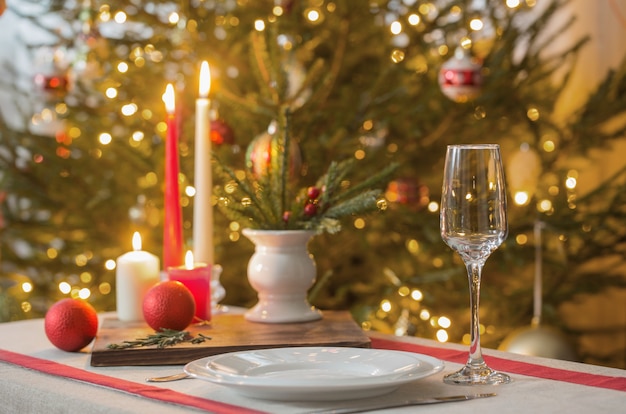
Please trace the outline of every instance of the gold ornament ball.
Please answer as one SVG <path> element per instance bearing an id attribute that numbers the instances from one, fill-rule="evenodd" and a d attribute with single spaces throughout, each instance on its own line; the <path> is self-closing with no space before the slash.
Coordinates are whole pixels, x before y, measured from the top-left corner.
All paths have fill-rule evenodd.
<path id="1" fill-rule="evenodd" d="M 271 174 L 272 166 L 276 167 L 277 157 L 280 151 L 284 151 L 277 139 L 278 127 L 276 122 L 272 121 L 267 130 L 253 139 L 247 148 L 245 157 L 247 169 L 258 178 L 266 177 Z M 288 174 L 291 179 L 297 176 L 302 165 L 302 158 L 299 145 L 295 140 L 291 139 L 289 147 L 288 162 Z"/>

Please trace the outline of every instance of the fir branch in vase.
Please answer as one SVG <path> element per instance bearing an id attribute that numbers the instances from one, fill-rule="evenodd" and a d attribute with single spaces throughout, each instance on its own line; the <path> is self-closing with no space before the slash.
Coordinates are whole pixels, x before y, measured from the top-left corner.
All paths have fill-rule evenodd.
<path id="1" fill-rule="evenodd" d="M 222 97 L 242 110 L 258 115 L 270 114 L 274 119 L 268 132 L 269 142 L 263 141 L 263 158 L 257 166 L 254 161 L 246 159 L 246 170 L 242 172 L 227 165 L 214 154 L 217 178 L 222 180 L 222 185 L 216 187 L 214 193 L 218 199 L 218 208 L 229 220 L 238 222 L 245 228 L 268 230 L 314 230 L 318 233 L 326 232 L 335 233 L 341 229 L 340 220 L 347 216 L 363 214 L 385 209 L 387 204 L 382 190 L 399 165 L 394 163 L 358 184 L 350 176 L 358 163 L 355 159 L 338 162 L 331 162 L 326 172 L 318 180 L 312 179 L 307 186 L 298 187 L 295 177 L 299 175 L 292 158 L 299 150 L 291 136 L 291 113 L 299 108 L 298 101 L 311 89 L 314 94 L 325 94 L 337 78 L 338 66 L 344 51 L 346 37 L 340 35 L 338 50 L 332 61 L 331 70 L 327 71 L 323 60 L 317 58 L 294 94 L 289 93 L 289 77 L 283 65 L 277 64 L 277 56 L 288 61 L 295 56 L 280 48 L 276 40 L 281 32 L 275 25 L 266 32 L 254 32 L 250 34 L 250 67 L 259 89 L 252 105 L 246 105 L 241 99 L 226 92 Z M 346 34 L 347 27 L 342 26 L 341 34 Z M 324 87 L 312 88 L 323 83 Z M 253 145 L 248 151 L 255 152 Z"/>
<path id="2" fill-rule="evenodd" d="M 256 174 L 248 167 L 244 178 L 240 178 L 236 171 L 226 165 L 221 159 L 214 155 L 217 175 L 225 184 L 215 188 L 218 199 L 218 207 L 230 220 L 239 222 L 245 227 L 267 230 L 314 230 L 318 233 L 335 233 L 341 230 L 340 220 L 344 217 L 372 212 L 385 209 L 387 205 L 382 189 L 398 167 L 398 163 L 392 163 L 380 171 L 361 182 L 353 185 L 349 177 L 356 165 L 356 161 L 352 159 L 339 162 L 331 162 L 325 174 L 318 179 L 314 186 L 297 187 L 290 175 L 290 167 L 289 159 L 291 140 L 289 135 L 290 115 L 288 108 L 283 108 L 270 144 L 271 154 L 267 170 L 264 174 Z"/>

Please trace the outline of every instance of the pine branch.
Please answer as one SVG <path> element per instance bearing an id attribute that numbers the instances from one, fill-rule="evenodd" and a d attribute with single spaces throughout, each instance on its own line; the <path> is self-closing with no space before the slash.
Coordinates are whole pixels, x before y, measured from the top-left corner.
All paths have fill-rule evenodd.
<path id="1" fill-rule="evenodd" d="M 399 167 L 399 163 L 391 163 L 384 168 L 379 172 L 371 176 L 367 179 L 353 186 L 349 187 L 349 189 L 338 195 L 333 201 L 333 203 L 338 203 L 346 199 L 353 197 L 357 194 L 370 188 L 385 184 L 389 180 L 391 176 Z"/>
<path id="2" fill-rule="evenodd" d="M 368 190 L 349 199 L 333 205 L 327 210 L 325 216 L 338 219 L 346 216 L 367 213 L 379 210 L 378 205 L 378 198 L 381 194 L 381 190 Z"/>
<path id="3" fill-rule="evenodd" d="M 332 161 L 326 174 L 319 179 L 318 183 L 318 187 L 326 189 L 322 193 L 320 203 L 323 207 L 324 206 L 334 203 L 335 194 L 340 190 L 340 186 L 342 182 L 354 166 L 354 159 L 350 159 L 340 162 Z"/>
<path id="4" fill-rule="evenodd" d="M 256 190 L 248 183 L 254 182 L 249 176 L 247 180 L 240 180 L 232 169 L 224 164 L 219 157 L 213 154 L 213 157 L 216 161 L 216 168 L 219 175 L 226 177 L 226 181 L 230 180 L 234 182 L 236 186 L 236 192 L 240 192 L 250 199 L 248 204 L 244 207 L 239 199 L 238 201 L 232 194 L 226 193 L 218 187 L 218 192 L 227 202 L 218 204 L 224 211 L 232 209 L 242 214 L 247 210 L 251 216 L 261 223 L 271 221 L 271 212 L 263 208 L 264 204 L 263 197 L 257 194 L 262 193 L 262 189 Z"/>
<path id="5" fill-rule="evenodd" d="M 276 164 L 272 166 L 271 174 L 277 180 L 274 182 L 275 188 L 279 189 L 279 193 L 277 198 L 280 202 L 277 213 L 280 218 L 287 209 L 287 185 L 289 178 L 290 169 L 289 162 L 291 153 L 290 148 L 290 113 L 288 107 L 283 107 L 280 115 L 278 135 L 278 144 L 276 147 L 276 154 L 272 153 L 272 160 L 276 159 Z"/>
<path id="6" fill-rule="evenodd" d="M 273 76 L 273 67 L 271 58 L 268 52 L 268 47 L 264 32 L 252 31 L 250 36 L 252 60 L 252 69 L 257 78 L 257 83 L 260 89 L 260 95 L 269 98 L 271 103 L 276 106 L 279 104 L 280 100 L 279 95 L 275 87 L 275 76 Z"/>
<path id="7" fill-rule="evenodd" d="M 189 331 L 180 331 L 169 329 L 163 329 L 163 330 L 135 340 L 125 341 L 119 344 L 111 344 L 107 345 L 107 349 L 124 349 L 151 346 L 155 346 L 158 348 L 163 348 L 183 343 L 199 344 L 211 339 L 211 338 L 200 333 L 195 337 L 191 336 Z"/>
<path id="8" fill-rule="evenodd" d="M 251 96 L 241 97 L 233 93 L 227 89 L 223 89 L 216 93 L 216 95 L 219 101 L 226 105 L 228 105 L 244 113 L 262 115 L 269 118 L 274 115 L 274 111 L 270 108 L 267 107 L 257 100 L 256 97 L 249 97 Z"/>
<path id="9" fill-rule="evenodd" d="M 309 99 L 313 102 L 322 102 L 326 101 L 338 79 L 341 70 L 341 66 L 344 61 L 347 47 L 350 25 L 348 19 L 342 19 L 339 26 L 338 35 L 334 40 L 336 41 L 336 45 L 330 67 L 326 76 L 321 83 L 320 87 L 314 89 L 313 96 Z"/>

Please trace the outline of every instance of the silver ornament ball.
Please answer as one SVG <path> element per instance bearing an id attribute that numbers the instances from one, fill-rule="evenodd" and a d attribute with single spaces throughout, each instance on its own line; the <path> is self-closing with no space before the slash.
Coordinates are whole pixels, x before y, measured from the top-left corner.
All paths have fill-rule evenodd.
<path id="1" fill-rule="evenodd" d="M 530 326 L 513 331 L 505 339 L 497 349 L 504 351 L 525 355 L 544 357 L 556 359 L 573 361 L 577 360 L 577 356 L 573 347 L 567 340 L 564 335 L 557 330 L 553 328 L 541 326 Z"/>

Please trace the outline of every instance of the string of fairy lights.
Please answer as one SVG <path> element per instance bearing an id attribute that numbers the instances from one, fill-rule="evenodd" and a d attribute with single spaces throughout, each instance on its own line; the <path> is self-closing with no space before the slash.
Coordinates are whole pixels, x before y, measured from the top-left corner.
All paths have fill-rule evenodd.
<path id="1" fill-rule="evenodd" d="M 435 330 L 435 338 L 443 343 L 449 339 L 448 331 L 454 323 L 447 315 L 437 315 L 435 311 L 421 304 L 425 294 L 419 289 L 408 286 L 392 274 L 387 274 L 396 287 L 394 296 L 382 299 L 373 318 L 381 320 L 388 319 L 392 313 L 400 315 L 394 323 L 396 335 L 407 334 L 409 315 L 416 315 Z M 390 55 L 391 62 L 400 63 L 405 60 L 406 30 L 419 30 L 425 20 L 431 20 L 440 13 L 436 1 L 417 4 L 415 0 L 389 1 L 388 9 L 384 14 L 384 23 L 389 29 L 394 47 Z M 489 37 L 483 32 L 497 30 L 480 12 L 485 6 L 485 0 L 476 0 L 473 7 L 467 12 L 456 5 L 449 10 L 448 19 L 455 20 L 467 18 L 466 13 L 470 15 L 465 34 L 451 36 L 438 30 L 423 35 L 431 39 L 435 53 L 443 57 L 450 53 L 450 40 L 469 51 L 476 45 L 474 39 Z M 530 173 L 534 178 L 513 187 L 511 192 L 514 203 L 519 206 L 525 206 L 535 200 L 538 213 L 550 215 L 555 211 L 550 197 L 558 196 L 563 185 L 558 180 L 552 181 L 538 199 L 539 155 L 527 146 L 523 146 L 519 152 L 526 168 L 530 159 L 537 170 Z M 139 117 L 145 121 L 154 123 L 154 131 L 135 130 L 129 132 L 128 145 L 133 148 L 139 147 L 145 138 L 155 132 L 163 138 L 167 129 L 165 121 L 154 122 L 160 111 L 133 101 L 121 99 L 117 84 L 105 80 L 102 93 L 105 98 L 116 105 L 120 114 L 128 118 Z M 136 47 L 112 64 L 112 68 L 120 75 L 127 73 L 131 67 L 142 68 L 147 62 L 162 63 L 164 54 L 151 43 Z M 90 285 L 94 278 L 88 271 L 58 283 L 58 289 L 62 294 L 78 298 L 87 299 L 95 293 Z M 67 159 L 70 155 L 66 148 L 75 140 L 81 138 L 82 132 L 78 125 L 54 124 L 55 136 L 59 144 L 56 156 Z M 129 15 L 123 10 L 115 10 L 108 4 L 104 3 L 94 12 L 93 25 L 108 24 L 124 25 L 129 23 Z M 334 12 L 336 4 L 319 0 L 310 2 L 311 6 L 304 10 L 304 16 L 311 25 L 323 24 L 327 15 Z M 45 108 L 32 116 L 32 125 L 52 124 L 67 115 L 68 107 L 65 102 L 58 102 L 51 108 Z M 186 18 L 182 12 L 174 8 L 165 8 L 162 17 L 172 26 L 191 31 L 197 30 L 197 22 Z M 278 0 L 268 16 L 254 22 L 254 30 L 262 31 L 287 11 Z M 568 192 L 569 208 L 575 208 L 577 179 L 577 172 L 573 169 L 567 173 L 564 186 Z M 183 208 L 190 205 L 196 191 L 188 177 L 181 173 L 180 181 L 183 189 L 181 204 Z M 104 152 L 118 134 L 112 131 L 101 131 L 97 137 L 99 145 L 92 155 Z M 537 0 L 507 0 L 502 3 L 511 13 L 522 7 L 534 8 Z M 151 171 L 139 183 L 146 188 L 157 185 L 159 181 L 156 171 Z M 548 136 L 541 144 L 541 150 L 549 154 L 557 149 L 557 143 Z M 423 201 L 428 211 L 434 215 L 438 214 L 440 203 L 427 197 Z M 229 223 L 230 241 L 238 241 L 241 228 L 238 222 Z M 420 246 L 418 240 L 410 239 L 406 241 L 406 249 L 413 255 L 419 254 Z M 113 287 L 106 281 L 95 287 L 99 295 L 110 295 Z M 541 115 L 539 108 L 529 108 L 527 114 L 529 121 L 537 121 Z M 33 284 L 25 279 L 19 287 L 24 294 L 32 293 Z M 520 246 L 529 242 L 528 235 L 518 234 L 513 238 Z M 87 253 L 74 258 L 78 266 L 89 261 L 90 257 Z M 104 265 L 106 271 L 115 270 L 115 258 L 109 258 Z M 47 252 L 48 258 L 53 259 L 58 255 L 58 250 L 51 245 Z M 475 117 L 480 120 L 486 116 L 485 108 L 476 108 Z M 481 333 L 492 333 L 495 327 L 480 325 Z M 365 226 L 364 218 L 358 218 L 353 224 L 357 229 Z M 375 323 L 370 320 L 362 324 L 364 329 L 375 329 Z M 22 309 L 26 314 L 31 308 L 27 299 L 23 301 Z M 235 16 L 228 19 L 228 25 L 237 26 L 238 22 Z M 387 192 L 388 202 L 394 202 L 397 194 Z M 444 264 L 440 258 L 434 258 L 434 267 L 440 267 Z M 364 157 L 363 150 L 359 148 L 354 155 L 356 159 Z M 152 225 L 157 225 L 159 217 L 147 217 Z M 129 213 L 138 215 L 145 214 L 140 207 Z M 189 155 L 189 148 L 181 148 L 181 156 Z M 469 332 L 463 339 L 466 344 L 470 342 Z M 365 130 L 372 129 L 371 125 L 364 125 Z"/>

